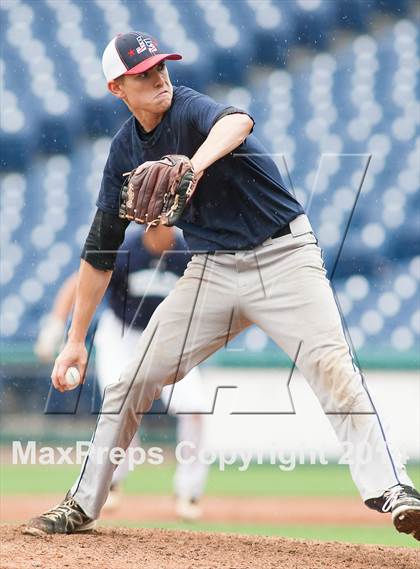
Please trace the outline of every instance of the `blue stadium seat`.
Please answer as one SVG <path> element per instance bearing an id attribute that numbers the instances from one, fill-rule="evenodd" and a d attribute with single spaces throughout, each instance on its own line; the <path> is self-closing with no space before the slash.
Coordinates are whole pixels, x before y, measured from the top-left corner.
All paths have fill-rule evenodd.
<path id="1" fill-rule="evenodd" d="M 330 42 L 334 33 L 334 27 L 337 19 L 338 3 L 330 2 L 323 2 L 320 0 L 297 0 L 292 4 L 292 12 L 295 25 L 294 31 L 296 35 L 296 45 L 310 47 L 313 49 L 325 49 Z"/>
<path id="2" fill-rule="evenodd" d="M 286 185 L 292 188 L 306 205 L 349 328 L 356 346 L 365 349 L 389 349 L 403 353 L 413 350 L 420 330 L 414 320 L 418 282 L 420 228 L 418 217 L 418 129 L 416 81 L 417 31 L 414 24 L 404 17 L 409 4 L 403 0 L 321 2 L 301 0 L 290 2 L 243 0 L 240 10 L 235 0 L 177 2 L 148 0 L 138 4 L 125 0 L 65 0 L 58 2 L 50 0 L 5 2 L 0 5 L 0 23 L 5 31 L 0 65 L 2 85 L 0 206 L 6 213 L 1 229 L 4 245 L 0 262 L 0 280 L 5 317 L 1 320 L 1 337 L 7 342 L 32 341 L 37 332 L 39 318 L 48 310 L 59 284 L 77 267 L 81 246 L 87 234 L 111 138 L 129 112 L 107 92 L 99 61 L 103 48 L 115 33 L 135 27 L 157 36 L 165 49 L 179 50 L 185 57 L 184 62 L 168 64 L 173 82 L 216 93 L 216 98 L 249 110 L 256 120 L 255 130 L 278 165 Z M 232 343 L 232 349 L 250 349 L 263 354 L 275 350 L 274 342 L 252 327 Z M 336 263 L 342 239 L 369 154 L 371 162 L 344 246 Z M 379 9 L 402 17 L 370 34 L 370 24 Z M 359 33 L 342 48 L 334 50 L 334 39 L 343 27 Z M 319 51 L 290 65 L 289 56 L 297 45 Z M 25 197 L 20 205 L 15 201 L 20 192 Z"/>

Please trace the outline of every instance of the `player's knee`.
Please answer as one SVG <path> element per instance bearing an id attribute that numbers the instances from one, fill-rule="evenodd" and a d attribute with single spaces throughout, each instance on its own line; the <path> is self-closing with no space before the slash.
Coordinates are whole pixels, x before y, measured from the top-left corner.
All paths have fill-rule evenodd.
<path id="1" fill-rule="evenodd" d="M 316 347 L 308 355 L 311 366 L 316 376 L 321 378 L 326 387 L 333 386 L 336 381 L 351 370 L 351 374 L 355 370 L 347 347 L 339 344 L 331 344 L 327 346 Z"/>
<path id="2" fill-rule="evenodd" d="M 308 377 L 321 399 L 333 403 L 337 411 L 342 407 L 350 408 L 362 389 L 361 379 L 359 370 L 355 367 L 347 346 L 339 344 L 316 349 L 311 353 L 310 362 L 311 360 L 310 371 L 312 378 Z"/>
<path id="3" fill-rule="evenodd" d="M 154 400 L 160 397 L 163 386 L 174 383 L 177 379 L 182 376 L 182 370 L 176 368 L 181 366 L 174 366 L 172 361 L 166 361 L 165 357 L 157 358 L 156 353 L 152 353 L 143 359 L 132 361 L 123 371 L 119 379 L 119 386 L 114 388 L 119 392 L 124 393 L 124 398 L 128 399 L 132 406 L 140 413 L 147 412 L 151 407 Z"/>
<path id="4" fill-rule="evenodd" d="M 149 410 L 152 405 L 155 398 L 159 397 L 162 381 L 161 376 L 157 373 L 147 373 L 140 368 L 130 366 L 125 369 L 118 380 L 108 385 L 104 391 L 103 410 L 109 411 L 119 408 L 121 412 L 123 407 L 140 412 L 145 412 Z"/>

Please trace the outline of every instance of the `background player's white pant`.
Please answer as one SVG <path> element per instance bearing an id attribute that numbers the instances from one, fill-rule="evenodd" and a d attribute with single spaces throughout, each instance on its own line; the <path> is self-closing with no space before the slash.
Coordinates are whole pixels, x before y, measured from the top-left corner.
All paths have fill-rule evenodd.
<path id="1" fill-rule="evenodd" d="M 195 366 L 252 323 L 263 329 L 296 363 L 317 396 L 340 441 L 359 451 L 368 445 L 372 453 L 365 459 L 357 453 L 350 465 L 352 476 L 364 500 L 381 496 L 385 490 L 397 484 L 413 485 L 390 441 L 388 430 L 377 413 L 367 387 L 354 363 L 344 334 L 341 320 L 323 264 L 321 253 L 306 216 L 300 216 L 290 224 L 292 234 L 268 240 L 251 251 L 239 251 L 234 254 L 194 255 L 185 272 L 174 289 L 155 311 L 120 379 L 107 387 L 102 409 L 90 450 L 78 479 L 72 489 L 73 496 L 90 518 L 97 518 L 108 494 L 114 468 L 111 460 L 99 464 L 99 448 L 128 447 L 141 419 L 140 413 L 147 411 L 164 386 L 180 380 Z"/>
<path id="2" fill-rule="evenodd" d="M 102 395 L 106 386 L 115 381 L 121 374 L 124 367 L 134 354 L 142 332 L 137 329 L 123 329 L 123 323 L 109 308 L 101 315 L 95 336 L 96 368 L 99 387 Z M 162 389 L 161 399 L 169 414 L 177 416 L 177 443 L 184 441 L 191 443 L 187 448 L 192 450 L 191 457 L 196 457 L 202 448 L 203 436 L 203 415 L 198 413 L 205 408 L 198 369 L 194 367 L 182 381 L 173 386 L 167 386 Z M 174 492 L 178 497 L 186 499 L 198 499 L 203 493 L 207 478 L 209 466 L 196 460 L 190 464 L 177 463 L 174 481 Z M 124 460 L 116 469 L 111 483 L 118 484 L 128 475 L 128 461 Z M 131 442 L 131 446 L 139 446 L 140 442 L 137 432 Z"/>

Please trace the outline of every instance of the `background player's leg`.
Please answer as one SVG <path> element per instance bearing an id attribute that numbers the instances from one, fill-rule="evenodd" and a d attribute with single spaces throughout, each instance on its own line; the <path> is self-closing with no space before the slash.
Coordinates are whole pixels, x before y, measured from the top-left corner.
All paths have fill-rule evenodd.
<path id="1" fill-rule="evenodd" d="M 174 383 L 186 375 L 188 371 L 226 343 L 227 337 L 238 333 L 249 324 L 231 317 L 236 305 L 236 275 L 233 270 L 226 272 L 220 264 L 209 262 L 206 255 L 194 256 L 184 275 L 178 282 L 175 288 L 156 310 L 142 335 L 132 359 L 125 368 L 120 378 L 106 388 L 103 404 L 92 440 L 90 451 L 82 467 L 81 473 L 71 491 L 75 499 L 90 518 L 97 518 L 107 496 L 115 467 L 115 457 L 109 456 L 110 450 L 117 448 L 127 449 L 139 425 L 141 414 L 148 412 L 154 400 L 160 396 L 163 385 Z M 232 264 L 234 260 L 230 259 L 225 262 Z"/>
<path id="2" fill-rule="evenodd" d="M 393 449 L 382 419 L 377 413 L 370 395 L 359 371 L 354 364 L 344 334 L 340 317 L 329 282 L 326 277 L 319 249 L 311 233 L 297 237 L 287 236 L 276 240 L 258 251 L 258 275 L 254 277 L 254 286 L 247 305 L 247 316 L 267 332 L 292 359 L 299 352 L 296 363 L 312 387 L 337 434 L 341 442 L 349 442 L 356 454 L 350 467 L 353 478 L 364 500 L 381 496 L 386 489 L 399 483 L 413 485 L 398 455 Z M 372 457 L 364 461 L 357 456 L 366 446 Z M 256 265 L 256 260 L 250 258 L 248 263 Z"/>
<path id="3" fill-rule="evenodd" d="M 177 429 L 177 444 L 183 444 L 188 443 L 188 446 L 183 446 L 181 455 L 183 460 L 188 462 L 177 462 L 174 478 L 174 490 L 176 497 L 176 511 L 179 516 L 187 520 L 192 519 L 198 519 L 201 514 L 201 508 L 199 503 L 204 491 L 208 476 L 209 469 L 209 465 L 204 463 L 200 457 L 201 451 L 203 450 L 204 430 L 204 420 L 202 415 L 187 414 L 178 416 Z"/>
<path id="4" fill-rule="evenodd" d="M 201 384 L 201 378 L 198 368 L 193 368 L 181 382 L 163 388 L 161 398 L 169 413 L 177 417 L 177 445 L 182 447 L 182 461 L 177 461 L 174 479 L 174 490 L 176 498 L 176 511 L 179 516 L 186 519 L 197 519 L 201 513 L 199 501 L 203 493 L 208 476 L 209 466 L 200 460 L 200 454 L 203 449 L 204 435 L 204 417 L 202 413 L 205 409 L 205 402 Z"/>

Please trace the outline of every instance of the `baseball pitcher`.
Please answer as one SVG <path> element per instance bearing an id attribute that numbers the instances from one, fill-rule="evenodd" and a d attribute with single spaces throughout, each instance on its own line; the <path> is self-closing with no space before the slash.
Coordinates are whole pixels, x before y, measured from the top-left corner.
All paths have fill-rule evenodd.
<path id="1" fill-rule="evenodd" d="M 98 448 L 128 447 L 144 413 L 148 411 L 164 386 L 179 382 L 187 373 L 251 324 L 259 325 L 296 363 L 325 409 L 340 442 L 370 446 L 373 458 L 368 462 L 356 460 L 349 468 L 366 506 L 391 514 L 395 528 L 420 540 L 420 498 L 389 439 L 389 433 L 352 358 L 315 235 L 301 205 L 284 184 L 277 167 L 253 133 L 254 120 L 238 108 L 217 103 L 209 97 L 184 86 L 173 87 L 164 61 L 182 59 L 180 54 L 160 52 L 157 42 L 144 32 L 130 32 L 114 37 L 103 53 L 103 69 L 111 94 L 125 102 L 132 114 L 113 139 L 97 203 L 98 208 L 82 253 L 74 315 L 65 347 L 56 360 L 51 379 L 57 390 L 65 390 L 65 374 L 70 365 L 78 368 L 83 376 L 87 357 L 84 343 L 87 327 L 111 277 L 116 254 L 131 219 L 148 227 L 160 224 L 180 226 L 193 257 L 173 291 L 156 309 L 121 375 L 106 388 L 102 409 L 92 440 L 90 450 L 77 480 L 58 506 L 30 521 L 25 531 L 34 534 L 70 533 L 92 529 L 107 498 L 115 466 L 111 461 L 99 461 Z"/>

